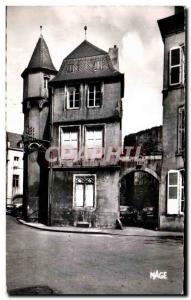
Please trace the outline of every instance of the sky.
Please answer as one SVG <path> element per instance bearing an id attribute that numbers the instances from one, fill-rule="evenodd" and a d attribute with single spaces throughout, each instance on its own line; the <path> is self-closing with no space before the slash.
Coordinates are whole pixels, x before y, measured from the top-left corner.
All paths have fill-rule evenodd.
<path id="1" fill-rule="evenodd" d="M 122 133 L 123 137 L 128 134 L 162 124 L 162 91 L 163 69 L 163 44 L 157 22 L 157 20 L 174 14 L 174 6 L 38 6 L 8 6 L 7 11 L 7 54 L 6 56 L 7 62 L 6 115 L 7 131 L 22 133 L 23 129 L 22 99 L 23 91 L 23 82 L 20 75 L 27 66 L 31 57 L 33 51 L 40 35 L 40 25 L 43 26 L 43 35 L 49 49 L 52 60 L 58 71 L 64 58 L 77 46 L 84 40 L 84 26 L 87 25 L 87 40 L 102 49 L 106 51 L 115 45 L 119 48 L 119 62 L 120 72 L 125 73 L 125 91 L 123 100 L 123 110 Z"/>

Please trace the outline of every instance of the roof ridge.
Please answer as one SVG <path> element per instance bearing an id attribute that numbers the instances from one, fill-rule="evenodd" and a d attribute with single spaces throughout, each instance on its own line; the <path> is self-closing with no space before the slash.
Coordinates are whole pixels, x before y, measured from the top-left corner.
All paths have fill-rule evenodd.
<path id="1" fill-rule="evenodd" d="M 100 55 L 104 55 L 108 54 L 108 53 L 100 48 L 99 48 L 88 41 L 87 40 L 83 40 L 71 53 L 66 56 L 64 60 L 70 59 L 70 58 L 72 59 L 73 54 L 77 52 L 80 48 L 81 47 L 85 45 L 88 45 L 89 46 L 95 50 L 101 53 L 96 55 L 95 53 L 95 56 Z M 75 58 L 79 58 L 81 57 L 77 57 Z M 93 56 L 91 55 L 90 55 L 88 56 Z M 88 57 L 87 55 L 86 57 Z"/>

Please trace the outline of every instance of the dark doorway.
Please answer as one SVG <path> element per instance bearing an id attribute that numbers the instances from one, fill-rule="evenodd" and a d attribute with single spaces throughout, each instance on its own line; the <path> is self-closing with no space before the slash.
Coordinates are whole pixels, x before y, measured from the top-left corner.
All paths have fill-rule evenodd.
<path id="1" fill-rule="evenodd" d="M 159 184 L 157 179 L 152 175 L 144 171 L 135 171 L 126 175 L 121 179 L 120 198 L 120 210 L 121 220 L 123 225 L 130 226 L 138 226 L 150 228 L 156 228 L 158 223 L 158 213 L 159 191 Z"/>

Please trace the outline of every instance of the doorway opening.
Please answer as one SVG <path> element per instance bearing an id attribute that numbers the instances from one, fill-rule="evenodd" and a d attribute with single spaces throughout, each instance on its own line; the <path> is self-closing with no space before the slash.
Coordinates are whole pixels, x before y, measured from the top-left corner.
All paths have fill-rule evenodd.
<path id="1" fill-rule="evenodd" d="M 135 170 L 123 176 L 121 180 L 120 193 L 120 217 L 121 221 L 124 226 L 135 226 L 155 229 L 158 225 L 158 214 L 159 192 L 159 184 L 158 179 L 149 173 L 145 171 L 139 170 Z"/>

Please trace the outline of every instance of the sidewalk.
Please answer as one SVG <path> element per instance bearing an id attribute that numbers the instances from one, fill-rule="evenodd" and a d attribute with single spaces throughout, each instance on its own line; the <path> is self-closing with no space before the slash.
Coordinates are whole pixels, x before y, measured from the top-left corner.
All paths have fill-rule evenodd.
<path id="1" fill-rule="evenodd" d="M 21 224 L 40 230 L 46 231 L 57 232 L 74 233 L 93 234 L 110 235 L 129 236 L 150 237 L 163 237 L 170 238 L 175 237 L 173 238 L 179 237 L 179 238 L 183 237 L 183 232 L 179 232 L 161 231 L 147 229 L 143 228 L 133 227 L 126 227 L 125 226 L 123 230 L 115 229 L 107 229 L 91 228 L 69 227 L 54 226 L 54 227 L 43 225 L 45 224 L 37 223 L 29 223 L 24 221 L 24 220 L 17 218 L 17 221 Z"/>

